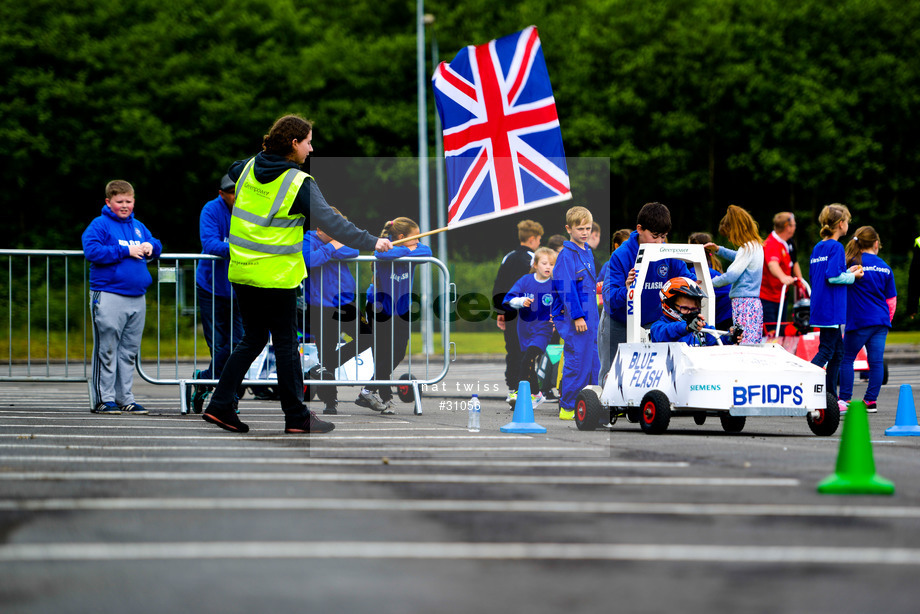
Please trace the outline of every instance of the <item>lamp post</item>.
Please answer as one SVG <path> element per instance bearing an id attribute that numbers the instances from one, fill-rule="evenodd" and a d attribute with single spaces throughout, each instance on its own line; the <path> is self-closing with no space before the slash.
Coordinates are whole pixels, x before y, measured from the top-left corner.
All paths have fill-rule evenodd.
<path id="1" fill-rule="evenodd" d="M 419 172 L 419 225 L 422 233 L 430 230 L 429 180 L 428 157 L 427 114 L 425 55 L 425 25 L 424 0 L 417 0 L 416 22 L 417 28 L 417 85 L 418 107 L 418 150 Z M 431 304 L 431 279 L 429 266 L 423 266 L 421 278 L 421 297 L 420 312 L 422 328 L 422 341 L 425 353 L 430 355 L 433 351 L 433 328 Z M 428 245 L 428 237 L 421 240 Z"/>

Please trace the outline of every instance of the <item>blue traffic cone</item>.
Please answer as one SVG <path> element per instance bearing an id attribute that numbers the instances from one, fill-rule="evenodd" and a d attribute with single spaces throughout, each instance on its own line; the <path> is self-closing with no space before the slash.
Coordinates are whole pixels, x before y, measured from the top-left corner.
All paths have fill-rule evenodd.
<path id="1" fill-rule="evenodd" d="M 534 422 L 533 408 L 530 389 L 530 385 L 528 381 L 520 381 L 512 419 L 512 422 L 500 427 L 500 431 L 506 433 L 530 434 L 535 433 L 546 433 L 548 429 Z"/>
<path id="2" fill-rule="evenodd" d="M 895 425 L 885 430 L 885 436 L 920 436 L 920 426 L 918 422 L 911 386 L 908 384 L 901 384 L 899 391 L 899 397 L 895 422 Z"/>

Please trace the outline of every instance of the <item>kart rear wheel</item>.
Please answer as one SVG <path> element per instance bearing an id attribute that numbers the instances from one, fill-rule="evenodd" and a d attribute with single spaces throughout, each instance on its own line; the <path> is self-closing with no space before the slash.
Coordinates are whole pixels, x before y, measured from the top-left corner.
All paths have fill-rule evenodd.
<path id="1" fill-rule="evenodd" d="M 669 399 L 663 392 L 656 390 L 652 390 L 645 395 L 642 400 L 641 407 L 640 425 L 643 431 L 647 434 L 660 434 L 665 432 L 669 425 L 671 414 L 671 407 Z"/>
<path id="2" fill-rule="evenodd" d="M 706 419 L 706 414 L 702 413 L 698 413 L 693 415 L 693 419 L 696 425 L 701 426 L 705 423 Z"/>
<path id="3" fill-rule="evenodd" d="M 729 414 L 724 414 L 720 416 L 721 425 L 724 431 L 730 433 L 738 433 L 742 431 L 746 422 L 746 418 L 743 416 L 733 416 Z"/>
<path id="4" fill-rule="evenodd" d="M 604 409 L 599 399 L 594 391 L 590 389 L 583 389 L 578 394 L 576 399 L 575 414 L 575 419 L 578 430 L 587 431 L 593 431 L 599 426 Z"/>
<path id="5" fill-rule="evenodd" d="M 814 434 L 818 436 L 830 436 L 834 434 L 838 428 L 841 417 L 837 398 L 832 392 L 826 392 L 826 407 L 818 408 L 819 414 L 818 418 L 812 418 L 811 414 L 808 415 L 807 420 L 809 427 Z"/>

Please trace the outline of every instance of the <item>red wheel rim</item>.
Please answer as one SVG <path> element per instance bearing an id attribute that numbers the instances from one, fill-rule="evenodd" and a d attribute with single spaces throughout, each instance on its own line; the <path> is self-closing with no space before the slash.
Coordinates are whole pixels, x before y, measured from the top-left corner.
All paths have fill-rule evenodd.
<path id="1" fill-rule="evenodd" d="M 586 416 L 586 402 L 582 399 L 578 399 L 576 406 L 576 412 L 578 421 L 583 422 Z"/>
<path id="2" fill-rule="evenodd" d="M 656 411 L 655 405 L 651 400 L 644 405 L 643 410 L 643 419 L 646 424 L 651 424 L 654 422 Z"/>
<path id="3" fill-rule="evenodd" d="M 814 424 L 820 424 L 824 421 L 826 413 L 826 408 L 819 408 L 818 411 L 818 417 L 813 420 Z"/>

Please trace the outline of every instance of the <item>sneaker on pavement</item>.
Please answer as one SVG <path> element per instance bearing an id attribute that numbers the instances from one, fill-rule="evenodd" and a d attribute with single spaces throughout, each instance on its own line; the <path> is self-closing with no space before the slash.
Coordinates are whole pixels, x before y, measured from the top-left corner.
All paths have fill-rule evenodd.
<path id="1" fill-rule="evenodd" d="M 575 420 L 575 409 L 570 409 L 560 408 L 559 417 L 560 420 Z"/>
<path id="2" fill-rule="evenodd" d="M 381 411 L 381 414 L 388 415 L 394 415 L 398 412 L 396 410 L 395 401 L 391 398 L 384 401 L 385 405 L 385 409 Z"/>
<path id="3" fill-rule="evenodd" d="M 120 410 L 124 413 L 134 414 L 139 415 L 148 415 L 148 410 L 141 405 L 137 403 L 130 403 L 120 407 Z"/>
<path id="4" fill-rule="evenodd" d="M 516 398 L 516 391 L 512 390 L 509 390 L 506 397 L 505 402 L 513 403 Z"/>
<path id="5" fill-rule="evenodd" d="M 292 434 L 309 434 L 328 433 L 336 427 L 333 423 L 324 421 L 318 418 L 314 412 L 309 411 L 306 416 L 291 420 L 285 419 L 285 433 Z"/>
<path id="6" fill-rule="evenodd" d="M 105 414 L 122 414 L 121 409 L 116 403 L 109 401 L 111 402 L 101 402 L 92 409 L 92 413 Z"/>
<path id="7" fill-rule="evenodd" d="M 330 403 L 326 403 L 323 412 L 324 415 L 337 415 L 337 402 Z"/>
<path id="8" fill-rule="evenodd" d="M 374 410 L 375 411 L 382 412 L 387 409 L 386 403 L 381 399 L 377 393 L 365 390 L 362 390 L 355 402 L 356 405 Z"/>
<path id="9" fill-rule="evenodd" d="M 848 401 L 840 400 L 838 400 L 838 405 L 839 411 L 841 416 L 845 415 L 848 409 Z"/>
<path id="10" fill-rule="evenodd" d="M 201 413 L 207 399 L 210 394 L 210 390 L 208 386 L 200 385 L 191 385 L 192 392 L 190 401 L 193 413 Z M 201 379 L 202 370 L 194 370 L 193 379 Z"/>
<path id="11" fill-rule="evenodd" d="M 867 413 L 877 413 L 877 401 L 864 401 L 866 405 L 867 411 Z"/>
<path id="12" fill-rule="evenodd" d="M 216 425 L 228 431 L 240 433 L 248 433 L 249 427 L 240 420 L 235 410 L 232 406 L 227 408 L 217 408 L 211 406 L 202 414 L 202 418 L 206 421 Z"/>
<path id="13" fill-rule="evenodd" d="M 541 392 L 535 395 L 531 395 L 532 403 L 532 407 L 535 408 L 542 403 L 545 399 L 544 395 Z"/>

